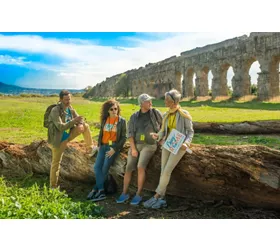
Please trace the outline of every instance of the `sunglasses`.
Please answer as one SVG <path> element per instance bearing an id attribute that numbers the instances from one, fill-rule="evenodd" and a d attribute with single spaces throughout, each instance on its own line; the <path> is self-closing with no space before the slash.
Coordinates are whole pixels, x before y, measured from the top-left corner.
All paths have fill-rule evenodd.
<path id="1" fill-rule="evenodd" d="M 112 111 L 116 110 L 115 111 L 119 109 L 117 108 L 111 108 L 108 110 Z"/>

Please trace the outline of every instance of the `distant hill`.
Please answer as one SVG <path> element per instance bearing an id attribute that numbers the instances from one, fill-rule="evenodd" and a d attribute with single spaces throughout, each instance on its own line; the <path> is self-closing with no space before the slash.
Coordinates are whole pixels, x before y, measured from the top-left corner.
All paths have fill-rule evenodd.
<path id="1" fill-rule="evenodd" d="M 31 93 L 44 95 L 59 94 L 59 92 L 63 89 L 45 89 L 31 88 L 27 88 L 11 85 L 10 85 L 0 82 L 0 93 L 8 95 L 8 94 L 13 95 L 18 95 L 24 93 Z M 86 91 L 83 89 L 79 90 L 73 89 L 67 89 L 72 93 L 83 93 Z"/>

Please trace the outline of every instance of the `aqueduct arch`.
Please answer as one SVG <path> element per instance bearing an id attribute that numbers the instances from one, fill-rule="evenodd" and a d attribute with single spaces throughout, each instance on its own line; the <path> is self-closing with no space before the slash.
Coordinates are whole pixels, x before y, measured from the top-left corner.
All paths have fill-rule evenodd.
<path id="1" fill-rule="evenodd" d="M 271 85 L 271 89 L 273 97 L 279 96 L 279 71 L 280 55 L 278 56 L 273 56 L 270 65 L 270 69 Z"/>
<path id="2" fill-rule="evenodd" d="M 204 66 L 201 71 L 201 78 L 204 83 L 204 84 L 207 88 L 207 92 L 208 94 L 209 86 L 208 75 L 210 71 L 210 70 L 209 66 Z"/>
<path id="3" fill-rule="evenodd" d="M 249 95 L 251 85 L 249 71 L 253 62 L 258 61 L 260 65 L 261 70 L 258 74 L 257 84 L 258 86 L 258 98 L 261 100 L 266 100 L 280 95 L 279 88 L 280 37 L 280 32 L 257 33 L 259 32 L 251 33 L 249 37 L 246 35 L 187 51 L 181 53 L 179 57 L 174 56 L 156 63 L 150 63 L 143 67 L 125 72 L 129 76 L 131 89 L 131 93 L 136 96 L 144 92 L 148 92 L 158 98 L 162 97 L 164 93 L 172 88 L 177 88 L 186 97 L 194 97 L 193 75 L 196 74 L 195 85 L 197 95 L 202 96 L 208 96 L 209 87 L 208 76 L 210 69 L 213 76 L 211 89 L 213 97 L 227 95 L 227 71 L 230 66 L 233 68 L 234 74 L 232 81 L 233 95 L 239 97 Z M 114 96 L 114 84 L 119 76 L 121 74 L 111 77 L 93 87 L 88 95 L 93 96 Z M 152 86 L 152 92 L 149 82 L 155 82 Z M 146 80 L 147 86 L 142 84 Z M 140 82 L 143 87 L 139 87 Z"/>
<path id="4" fill-rule="evenodd" d="M 192 68 L 188 68 L 185 72 L 184 82 L 184 86 L 183 86 L 185 90 L 184 92 L 185 96 L 190 97 L 190 98 L 194 97 L 194 86 L 193 81 L 194 73 L 194 69 Z"/>

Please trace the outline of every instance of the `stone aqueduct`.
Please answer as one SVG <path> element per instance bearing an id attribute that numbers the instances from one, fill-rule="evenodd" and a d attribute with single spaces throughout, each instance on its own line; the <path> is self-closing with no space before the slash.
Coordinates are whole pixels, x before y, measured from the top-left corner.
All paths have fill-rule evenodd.
<path id="1" fill-rule="evenodd" d="M 280 51 L 280 31 L 273 33 L 250 33 L 249 37 L 246 35 L 180 53 L 182 54 L 178 57 L 175 56 L 156 63 L 150 63 L 145 66 L 138 69 L 130 70 L 126 72 L 131 95 L 136 96 L 145 92 L 158 98 L 163 96 L 165 92 L 173 88 L 177 89 L 186 97 L 190 98 L 194 97 L 194 87 L 195 87 L 196 96 L 208 96 L 208 74 L 211 70 L 213 76 L 212 81 L 212 97 L 227 96 L 227 72 L 230 66 L 232 66 L 234 73 L 232 81 L 233 96 L 240 97 L 250 95 L 250 89 L 251 85 L 249 71 L 251 66 L 255 61 L 259 61 L 261 71 L 258 75 L 257 85 L 258 91 L 258 99 L 265 100 L 279 96 L 279 73 Z M 121 74 L 119 74 L 108 78 L 91 89 L 87 96 L 98 97 L 104 97 L 115 96 L 115 92 L 116 84 Z M 196 76 L 194 86 L 193 81 L 194 73 Z"/>

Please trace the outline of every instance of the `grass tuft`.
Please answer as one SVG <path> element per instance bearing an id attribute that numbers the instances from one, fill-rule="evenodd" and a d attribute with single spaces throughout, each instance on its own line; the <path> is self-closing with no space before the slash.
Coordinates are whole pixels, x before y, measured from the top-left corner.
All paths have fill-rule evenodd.
<path id="1" fill-rule="evenodd" d="M 73 202 L 65 192 L 61 192 L 56 189 L 52 190 L 45 186 L 39 187 L 36 183 L 29 187 L 23 188 L 5 181 L 4 178 L 0 178 L 0 219 L 7 218 L 12 219 L 85 219 L 102 218 L 102 214 L 103 208 L 91 202 Z"/>

